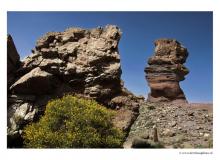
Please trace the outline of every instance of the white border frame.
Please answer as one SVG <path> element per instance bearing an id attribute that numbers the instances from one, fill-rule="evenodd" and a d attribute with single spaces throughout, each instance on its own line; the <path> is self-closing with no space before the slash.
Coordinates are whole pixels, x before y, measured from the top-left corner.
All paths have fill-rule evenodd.
<path id="1" fill-rule="evenodd" d="M 7 0 L 9 1 L 1 2 L 0 13 L 0 66 L 1 64 L 0 71 L 1 75 L 0 82 L 2 92 L 0 92 L 0 109 L 1 107 L 0 116 L 0 143 L 1 159 L 32 160 L 71 160 L 75 159 L 104 160 L 145 160 L 149 159 L 156 160 L 197 160 L 218 159 L 217 150 L 220 149 L 219 144 L 220 140 L 219 139 L 220 132 L 218 128 L 220 120 L 218 114 L 220 114 L 220 99 L 218 95 L 218 90 L 220 87 L 220 78 L 219 74 L 220 65 L 219 60 L 220 62 L 220 35 L 219 31 L 220 29 L 220 11 L 217 10 L 220 5 L 217 0 L 156 0 L 152 1 L 148 0 L 124 0 L 68 0 Z M 6 123 L 7 115 L 6 92 L 7 88 L 6 69 L 7 64 L 6 59 L 7 48 L 6 44 L 7 26 L 7 11 L 213 11 L 214 29 L 213 38 L 213 65 L 214 81 L 213 85 L 214 97 L 213 101 L 214 105 L 213 111 L 214 113 L 214 149 L 7 149 L 6 136 Z M 213 152 L 213 154 L 180 154 L 180 152 L 185 152 L 190 153 L 191 151 L 202 152 Z"/>

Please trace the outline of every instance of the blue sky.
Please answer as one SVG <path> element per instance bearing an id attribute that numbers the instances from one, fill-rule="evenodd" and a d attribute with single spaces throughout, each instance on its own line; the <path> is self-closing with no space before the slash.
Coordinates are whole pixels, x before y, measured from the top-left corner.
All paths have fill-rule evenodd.
<path id="1" fill-rule="evenodd" d="M 180 83 L 183 90 L 189 102 L 212 102 L 213 94 L 213 65 L 212 61 L 213 55 L 213 16 L 212 12 L 8 12 L 8 32 L 12 35 L 18 51 L 22 58 L 30 54 L 31 49 L 34 48 L 37 39 L 47 32 L 52 31 L 63 31 L 69 27 L 93 28 L 99 26 L 104 26 L 108 24 L 116 24 L 123 32 L 119 47 L 121 58 L 122 72 L 122 78 L 125 82 L 125 86 L 131 91 L 137 95 L 143 95 L 146 97 L 150 91 L 145 79 L 144 68 L 147 63 L 147 59 L 153 54 L 154 46 L 153 41 L 160 38 L 172 38 L 176 39 L 184 45 L 189 50 L 189 56 L 185 65 L 190 71 L 185 80 Z"/>

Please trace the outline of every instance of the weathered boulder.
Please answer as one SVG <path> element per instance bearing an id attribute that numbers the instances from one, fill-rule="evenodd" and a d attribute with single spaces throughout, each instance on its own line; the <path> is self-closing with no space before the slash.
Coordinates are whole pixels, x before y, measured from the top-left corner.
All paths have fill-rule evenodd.
<path id="1" fill-rule="evenodd" d="M 8 79 L 7 83 L 8 89 L 9 87 L 15 80 L 16 76 L 16 72 L 19 67 L 20 63 L 20 57 L 15 46 L 12 38 L 11 35 L 8 35 L 7 38 L 7 75 L 8 75 L 7 79 Z"/>
<path id="2" fill-rule="evenodd" d="M 151 90 L 151 92 L 148 96 L 148 101 L 154 102 L 167 101 L 186 101 L 185 95 L 180 87 L 179 82 L 184 80 L 184 76 L 189 73 L 188 69 L 182 64 L 185 63 L 185 62 L 188 55 L 188 52 L 186 48 L 181 45 L 178 41 L 171 39 L 160 39 L 155 41 L 155 52 L 153 56 L 149 58 L 148 63 L 150 65 L 145 68 L 146 78 L 148 82 L 148 84 Z"/>
<path id="3" fill-rule="evenodd" d="M 13 92 L 13 93 L 26 94 L 33 94 L 37 95 L 41 94 L 45 94 L 53 92 L 55 88 L 57 88 L 59 84 L 59 81 L 50 73 L 43 71 L 38 67 L 21 77 L 20 79 L 13 84 L 10 88 Z"/>
<path id="4" fill-rule="evenodd" d="M 70 28 L 62 32 L 49 32 L 37 40 L 36 47 L 32 50 L 32 54 L 27 57 L 21 62 L 21 67 L 15 72 L 18 76 L 16 82 L 10 85 L 9 91 L 10 93 L 8 107 L 8 135 L 12 137 L 21 133 L 23 128 L 26 124 L 38 119 L 39 115 L 44 113 L 45 106 L 50 99 L 61 97 L 66 94 L 76 94 L 81 97 L 92 98 L 108 107 L 117 111 L 116 116 L 113 121 L 116 126 L 128 132 L 129 128 L 138 115 L 139 102 L 144 100 L 135 96 L 125 88 L 121 79 L 121 72 L 120 57 L 118 49 L 118 45 L 121 35 L 120 29 L 117 26 L 109 25 L 103 28 L 97 28 L 88 30 L 79 28 Z M 32 106 L 30 110 L 29 107 L 24 108 L 24 104 L 27 106 Z M 16 120 L 18 116 L 20 121 Z"/>

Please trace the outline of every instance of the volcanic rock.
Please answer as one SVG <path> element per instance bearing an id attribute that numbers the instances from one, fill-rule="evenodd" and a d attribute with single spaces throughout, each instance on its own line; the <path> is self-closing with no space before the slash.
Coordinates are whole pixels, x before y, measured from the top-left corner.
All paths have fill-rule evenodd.
<path id="1" fill-rule="evenodd" d="M 14 93 L 25 94 L 43 94 L 52 92 L 55 87 L 59 84 L 57 79 L 50 73 L 43 71 L 38 67 L 21 77 L 20 79 L 13 84 L 10 88 Z"/>
<path id="2" fill-rule="evenodd" d="M 188 53 L 187 49 L 182 46 L 179 42 L 173 39 L 160 39 L 155 41 L 155 52 L 153 56 L 149 58 L 148 63 L 150 65 L 145 68 L 146 78 L 148 82 L 148 84 L 151 90 L 151 92 L 148 96 L 148 101 L 152 102 L 169 101 L 186 101 L 185 95 L 180 87 L 179 82 L 185 80 L 184 76 L 189 73 L 188 69 L 182 64 L 185 63 Z"/>
<path id="3" fill-rule="evenodd" d="M 133 143 L 138 136 L 143 141 L 153 144 L 154 138 L 154 126 L 157 125 L 158 141 L 166 148 L 212 148 L 213 140 L 213 104 L 189 103 L 178 104 L 174 103 L 158 103 L 146 102 L 140 106 L 139 111 L 139 116 L 132 125 L 128 136 L 124 144 L 124 148 L 131 148 Z M 142 146 L 148 148 L 155 148 L 152 144 L 151 146 Z M 188 113 L 193 113 L 194 116 L 189 116 Z M 146 135 L 147 139 L 142 136 Z M 154 109 L 151 107 L 154 106 Z"/>
<path id="4" fill-rule="evenodd" d="M 11 35 L 8 35 L 7 38 L 7 73 L 8 77 L 7 77 L 8 79 L 7 84 L 8 88 L 9 88 L 11 84 L 15 81 L 16 76 L 16 72 L 20 65 L 20 57 L 15 46 L 12 38 Z"/>
<path id="5" fill-rule="evenodd" d="M 49 32 L 37 41 L 36 47 L 33 51 L 33 54 L 24 59 L 23 64 L 19 72 L 25 75 L 18 80 L 10 89 L 15 93 L 19 93 L 32 94 L 32 92 L 45 93 L 45 91 L 37 91 L 36 86 L 37 84 L 41 85 L 42 83 L 46 85 L 45 90 L 49 91 L 48 86 L 45 81 L 52 81 L 47 78 L 50 76 L 59 79 L 61 82 L 69 85 L 75 93 L 83 94 L 93 98 L 101 102 L 108 101 L 118 93 L 120 92 L 121 84 L 120 75 L 121 77 L 120 57 L 118 51 L 118 44 L 121 34 L 120 30 L 115 26 L 110 25 L 103 28 L 99 28 L 91 30 L 87 30 L 79 28 L 70 28 L 63 32 Z M 39 75 L 32 75 L 35 68 L 39 68 L 37 72 Z M 20 85 L 22 89 L 18 89 L 18 84 Z M 95 37 L 94 36 L 94 32 L 98 32 Z M 34 82 L 28 82 L 30 78 Z M 28 86 L 23 83 L 31 84 Z M 46 76 L 42 74 L 48 74 Z"/>
<path id="6" fill-rule="evenodd" d="M 78 28 L 71 28 L 67 29 L 63 32 L 49 32 L 37 40 L 36 47 L 32 50 L 32 54 L 25 58 L 16 72 L 17 80 L 10 85 L 9 91 L 10 93 L 8 107 L 8 135 L 12 137 L 21 131 L 26 124 L 38 119 L 40 115 L 44 113 L 45 106 L 50 99 L 62 97 L 63 95 L 68 94 L 76 95 L 81 97 L 92 98 L 110 108 L 116 110 L 117 114 L 113 121 L 114 125 L 128 132 L 129 128 L 138 115 L 139 102 L 144 100 L 140 97 L 136 97 L 123 86 L 123 82 L 121 79 L 121 72 L 120 57 L 118 49 L 118 44 L 122 33 L 118 27 L 113 25 L 108 25 L 102 29 L 101 27 L 89 30 Z M 19 114 L 19 121 L 14 120 L 17 116 Z M 32 106 L 30 110 L 28 107 L 24 108 L 24 104 L 27 106 Z"/>

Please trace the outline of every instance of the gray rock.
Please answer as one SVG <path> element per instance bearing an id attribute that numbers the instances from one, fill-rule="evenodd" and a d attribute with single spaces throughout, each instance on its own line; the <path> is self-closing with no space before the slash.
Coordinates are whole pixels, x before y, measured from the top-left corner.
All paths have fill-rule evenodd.
<path id="1" fill-rule="evenodd" d="M 165 129 L 163 132 L 163 135 L 166 136 L 172 137 L 176 135 L 177 134 L 173 131 L 169 129 Z"/>
<path id="2" fill-rule="evenodd" d="M 37 110 L 34 108 L 33 108 L 32 104 L 26 103 L 24 103 L 20 105 L 14 105 L 14 108 L 13 106 L 9 107 L 8 116 L 8 135 L 16 135 L 21 132 L 23 131 L 21 130 L 24 126 L 26 124 L 29 122 L 32 122 L 35 116 L 36 116 Z"/>
<path id="3" fill-rule="evenodd" d="M 25 116 L 29 108 L 29 104 L 27 103 L 22 104 L 19 108 L 17 108 L 14 114 L 14 118 L 17 123 L 19 123 L 20 119 L 24 119 Z"/>
<path id="4" fill-rule="evenodd" d="M 51 74 L 47 72 L 43 71 L 38 67 L 37 67 L 30 72 L 24 75 L 11 86 L 10 89 L 13 93 L 22 94 L 44 94 L 52 92 L 56 86 L 57 86 L 59 81 Z"/>
<path id="5" fill-rule="evenodd" d="M 172 121 L 170 124 L 171 127 L 173 127 L 177 125 L 177 122 L 176 121 Z"/>

